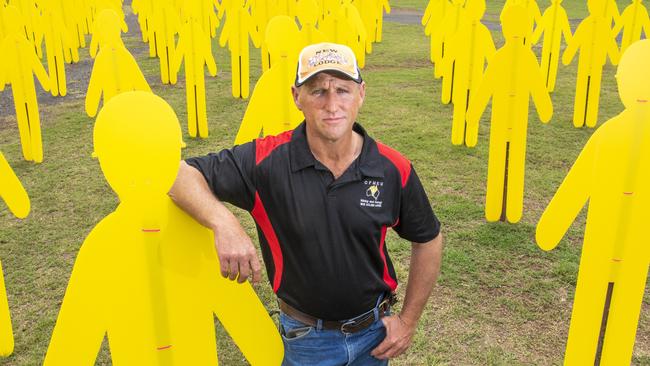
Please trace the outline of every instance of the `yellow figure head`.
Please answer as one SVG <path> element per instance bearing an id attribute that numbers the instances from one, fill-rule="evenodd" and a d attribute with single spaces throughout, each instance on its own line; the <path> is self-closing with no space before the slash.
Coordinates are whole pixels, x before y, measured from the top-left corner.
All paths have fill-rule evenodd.
<path id="1" fill-rule="evenodd" d="M 5 30 L 7 35 L 11 34 L 24 32 L 23 22 L 20 11 L 13 5 L 10 5 L 5 8 L 3 16 L 3 20 L 5 23 Z"/>
<path id="2" fill-rule="evenodd" d="M 283 55 L 289 55 L 298 54 L 298 51 L 295 42 L 299 37 L 299 31 L 294 21 L 289 16 L 283 15 L 272 17 L 266 28 L 265 39 L 269 53 L 277 57 Z"/>
<path id="3" fill-rule="evenodd" d="M 485 0 L 467 0 L 465 7 L 467 14 L 471 20 L 480 20 L 483 16 L 486 10 L 486 4 Z"/>
<path id="4" fill-rule="evenodd" d="M 119 15 L 113 9 L 104 9 L 99 14 L 95 23 L 95 32 L 100 33 L 96 35 L 101 38 L 102 46 L 104 43 L 113 44 L 114 41 L 121 44 L 121 23 Z"/>
<path id="5" fill-rule="evenodd" d="M 640 40 L 630 45 L 622 56 L 617 69 L 616 78 L 621 99 L 627 109 L 638 103 L 650 103 L 650 71 L 647 66 L 647 62 L 650 58 L 650 40 Z"/>
<path id="6" fill-rule="evenodd" d="M 605 10 L 605 4 L 606 6 L 605 0 L 588 0 L 587 2 L 588 10 L 590 15 L 603 15 Z"/>
<path id="7" fill-rule="evenodd" d="M 522 42 L 524 38 L 532 27 L 532 20 L 529 16 L 526 8 L 520 5 L 513 5 L 505 8 L 501 14 L 500 18 L 503 34 L 506 41 L 518 40 Z"/>
<path id="8" fill-rule="evenodd" d="M 316 25 L 319 15 L 319 10 L 318 5 L 315 0 L 298 0 L 297 5 L 297 15 L 301 25 L 303 28 L 305 24 L 309 24 Z"/>
<path id="9" fill-rule="evenodd" d="M 123 202 L 140 198 L 166 194 L 174 182 L 179 166 L 181 155 L 180 149 L 181 133 L 177 116 L 171 107 L 161 98 L 149 92 L 134 91 L 120 94 L 109 100 L 99 113 L 94 129 L 94 149 L 102 170 L 109 184 Z"/>

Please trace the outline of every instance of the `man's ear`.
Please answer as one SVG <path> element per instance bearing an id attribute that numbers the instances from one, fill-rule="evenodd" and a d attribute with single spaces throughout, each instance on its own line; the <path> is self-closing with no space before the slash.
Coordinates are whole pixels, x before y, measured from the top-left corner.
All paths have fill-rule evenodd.
<path id="1" fill-rule="evenodd" d="M 296 106 L 299 110 L 302 110 L 300 104 L 299 99 L 299 95 L 300 91 L 298 86 L 297 88 L 295 85 L 291 85 L 291 90 L 294 102 Z"/>

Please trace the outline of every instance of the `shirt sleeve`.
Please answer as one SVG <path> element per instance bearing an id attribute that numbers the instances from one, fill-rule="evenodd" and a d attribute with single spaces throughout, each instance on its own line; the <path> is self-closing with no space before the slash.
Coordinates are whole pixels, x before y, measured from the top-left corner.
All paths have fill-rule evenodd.
<path id="1" fill-rule="evenodd" d="M 247 211 L 252 211 L 256 189 L 254 183 L 255 155 L 255 142 L 251 142 L 244 144 L 235 146 L 230 149 L 225 149 L 217 153 L 211 153 L 205 156 L 186 159 L 186 163 L 195 168 L 201 172 L 213 193 L 218 199 L 232 204 Z"/>
<path id="2" fill-rule="evenodd" d="M 401 238 L 417 243 L 425 243 L 430 241 L 437 237 L 440 231 L 440 223 L 433 211 L 430 202 L 424 189 L 413 167 L 411 166 L 409 177 L 405 186 L 402 190 L 402 196 L 399 215 L 399 220 L 394 229 Z"/>

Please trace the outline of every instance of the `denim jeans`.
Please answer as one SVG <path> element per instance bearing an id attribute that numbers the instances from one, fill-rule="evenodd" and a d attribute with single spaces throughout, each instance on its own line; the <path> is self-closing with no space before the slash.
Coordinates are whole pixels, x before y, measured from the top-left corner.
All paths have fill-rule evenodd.
<path id="1" fill-rule="evenodd" d="M 284 347 L 284 355 L 283 366 L 313 365 L 318 366 L 338 366 L 346 365 L 363 366 L 388 365 L 388 360 L 379 360 L 370 355 L 371 351 L 384 340 L 386 333 L 385 328 L 381 319 L 377 319 L 367 328 L 361 331 L 350 334 L 343 333 L 339 330 L 327 330 L 308 326 L 281 312 L 280 317 L 280 324 L 283 329 L 282 336 Z"/>

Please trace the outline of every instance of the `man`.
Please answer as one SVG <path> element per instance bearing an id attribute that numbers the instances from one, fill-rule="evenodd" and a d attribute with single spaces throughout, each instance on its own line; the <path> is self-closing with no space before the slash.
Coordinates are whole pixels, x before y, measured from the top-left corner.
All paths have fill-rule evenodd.
<path id="1" fill-rule="evenodd" d="M 281 314 L 280 320 L 285 350 L 284 365 L 383 365 L 409 348 L 419 318 L 437 278 L 443 245 L 437 221 L 419 179 L 409 161 L 393 150 L 373 140 L 355 120 L 365 97 L 365 88 L 353 52 L 346 46 L 323 43 L 306 47 L 300 54 L 295 85 L 291 88 L 295 102 L 306 120 L 294 130 L 241 145 L 183 163 L 170 194 L 174 201 L 204 225 L 213 229 L 222 275 L 241 282 L 250 277 L 256 282 L 260 276 L 260 266 L 254 246 L 235 217 L 219 200 L 229 202 L 250 212 L 256 222 L 263 256 L 270 282 L 278 298 Z M 412 243 L 411 265 L 404 303 L 400 314 L 391 315 L 389 309 L 397 285 L 395 273 L 385 245 L 385 235 L 389 226 Z"/>

